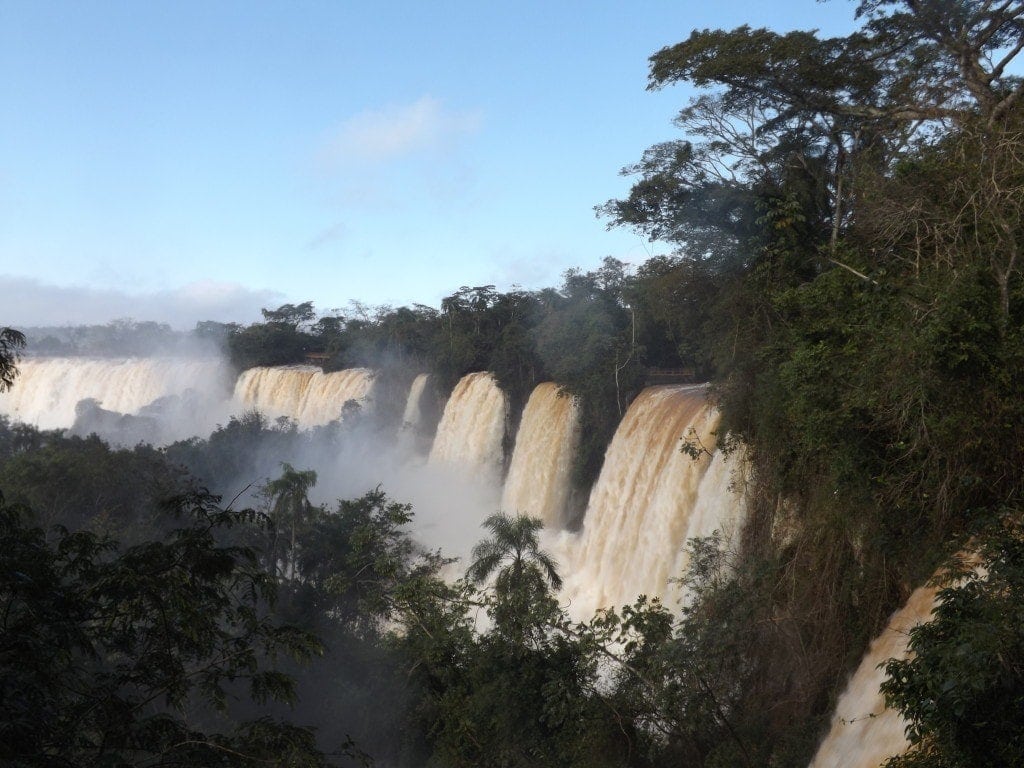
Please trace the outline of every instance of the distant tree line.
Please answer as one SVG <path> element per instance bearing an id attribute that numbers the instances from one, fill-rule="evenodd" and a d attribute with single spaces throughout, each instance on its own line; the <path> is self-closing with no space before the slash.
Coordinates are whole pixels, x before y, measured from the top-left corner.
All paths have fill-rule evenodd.
<path id="1" fill-rule="evenodd" d="M 424 306 L 371 308 L 355 303 L 348 311 L 317 317 L 311 302 L 263 310 L 264 322 L 244 326 L 200 323 L 195 333 L 224 341 L 236 368 L 303 363 L 309 354 L 324 356 L 325 371 L 364 366 L 376 369 L 380 378 L 407 387 L 415 372 L 433 373 L 437 389 L 444 395 L 468 372 L 491 371 L 510 398 L 513 413 L 519 414 L 536 384 L 552 380 L 581 403 L 583 441 L 576 476 L 578 484 L 586 488 L 596 477 L 605 448 L 625 409 L 643 386 L 649 368 L 689 369 L 694 377 L 711 375 L 709 354 L 698 342 L 702 331 L 685 310 L 692 301 L 679 290 L 691 268 L 682 257 L 661 257 L 647 262 L 633 273 L 629 266 L 609 256 L 596 271 L 568 270 L 559 289 L 497 291 L 493 286 L 463 287 L 443 299 L 439 310 Z"/>

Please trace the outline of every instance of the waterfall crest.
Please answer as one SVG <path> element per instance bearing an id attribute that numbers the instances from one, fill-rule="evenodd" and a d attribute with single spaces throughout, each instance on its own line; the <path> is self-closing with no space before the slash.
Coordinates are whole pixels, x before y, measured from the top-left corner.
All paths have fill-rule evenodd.
<path id="1" fill-rule="evenodd" d="M 327 373 L 314 366 L 282 366 L 278 367 L 257 367 L 246 370 L 239 377 L 235 386 L 235 399 L 243 408 L 254 408 L 273 418 L 284 416 L 295 420 L 300 427 L 307 428 L 322 425 L 341 417 L 344 405 L 351 399 L 363 405 L 370 398 L 373 384 L 373 373 L 369 369 L 357 368 Z"/>
<path id="2" fill-rule="evenodd" d="M 574 614 L 587 615 L 598 608 L 632 603 L 640 594 L 673 600 L 668 580 L 681 575 L 687 537 L 737 527 L 743 514 L 741 500 L 730 488 L 731 469 L 725 457 L 714 452 L 718 413 L 707 404 L 702 387 L 652 387 L 643 391 L 632 403 L 607 450 L 601 473 L 592 491 L 581 533 L 559 543 L 560 557 L 566 564 L 565 595 L 571 602 Z M 694 434 L 707 450 L 696 460 L 680 451 L 680 439 L 686 434 Z"/>
<path id="3" fill-rule="evenodd" d="M 76 405 L 82 400 L 94 398 L 103 409 L 124 414 L 135 414 L 161 398 L 183 395 L 191 390 L 211 399 L 223 400 L 231 389 L 227 365 L 216 359 L 159 358 L 126 358 L 122 359 L 69 357 L 65 358 L 27 358 L 18 363 L 19 375 L 10 391 L 0 394 L 0 414 L 45 429 L 71 428 L 76 419 Z"/>
<path id="4" fill-rule="evenodd" d="M 548 528 L 564 528 L 564 517 L 570 489 L 570 478 L 573 458 L 579 435 L 578 408 L 574 397 L 560 396 L 558 386 L 553 383 L 542 383 L 533 390 L 523 413 L 502 497 L 501 508 L 509 514 L 521 513 L 540 518 Z"/>
<path id="5" fill-rule="evenodd" d="M 877 768 L 889 757 L 904 753 L 909 745 L 904 733 L 906 723 L 899 713 L 886 707 L 879 688 L 885 677 L 884 670 L 878 667 L 890 658 L 905 659 L 908 654 L 908 633 L 911 628 L 930 619 L 937 592 L 935 587 L 921 587 L 914 591 L 905 605 L 894 614 L 883 632 L 873 640 L 860 664 L 850 679 L 835 708 L 828 734 L 822 742 L 809 768 Z"/>
<path id="6" fill-rule="evenodd" d="M 496 480 L 500 475 L 503 459 L 502 444 L 508 412 L 508 400 L 490 373 L 479 372 L 466 375 L 458 382 L 445 406 L 429 457 L 429 463 L 453 465 L 466 472 L 482 471 Z"/>

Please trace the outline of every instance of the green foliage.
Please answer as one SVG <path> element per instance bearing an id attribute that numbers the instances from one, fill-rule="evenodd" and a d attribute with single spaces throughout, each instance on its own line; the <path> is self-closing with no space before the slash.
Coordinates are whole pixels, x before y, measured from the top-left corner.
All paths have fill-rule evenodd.
<path id="1" fill-rule="evenodd" d="M 96 533 L 117 534 L 122 540 L 134 543 L 151 537 L 166 526 L 166 516 L 160 508 L 160 501 L 183 490 L 187 484 L 183 473 L 151 447 L 141 446 L 131 450 L 111 448 L 95 436 L 64 438 L 55 433 L 34 433 L 23 427 L 5 425 L 0 426 L 0 445 L 7 443 L 10 453 L 0 452 L 0 487 L 4 487 L 11 502 L 25 505 L 33 510 L 38 523 L 47 527 L 58 524 L 74 530 L 86 528 Z"/>
<path id="2" fill-rule="evenodd" d="M 498 631 L 520 641 L 550 620 L 555 606 L 549 595 L 549 588 L 561 589 L 562 581 L 550 556 L 539 548 L 538 534 L 543 525 L 541 520 L 523 515 L 512 517 L 502 513 L 497 513 L 488 517 L 482 524 L 492 535 L 474 547 L 467 577 L 479 585 L 495 575 L 494 587 L 495 599 L 489 610 Z"/>
<path id="3" fill-rule="evenodd" d="M 290 545 L 283 557 L 287 558 L 288 567 L 282 572 L 294 581 L 298 574 L 297 566 L 298 552 L 296 545 L 296 532 L 308 527 L 314 509 L 308 498 L 308 492 L 317 483 L 317 473 L 311 470 L 302 471 L 296 470 L 288 463 L 281 462 L 281 475 L 264 486 L 262 492 L 270 500 L 270 518 L 276 529 L 283 528 L 290 530 Z M 270 564 L 276 573 L 277 563 L 279 558 L 276 535 L 270 549 Z"/>
<path id="4" fill-rule="evenodd" d="M 312 323 L 316 315 L 311 302 L 305 302 L 298 305 L 285 304 L 274 310 L 260 309 L 266 323 L 274 325 L 287 326 L 297 329 L 299 326 Z"/>
<path id="5" fill-rule="evenodd" d="M 302 362 L 306 353 L 320 351 L 312 336 L 288 323 L 272 323 L 254 324 L 231 334 L 228 339 L 231 361 L 238 370 L 243 370 L 251 367 L 293 364 Z"/>
<path id="6" fill-rule="evenodd" d="M 207 486 L 226 496 L 231 497 L 261 482 L 280 466 L 276 457 L 295 455 L 303 438 L 294 423 L 285 419 L 270 423 L 263 414 L 256 411 L 248 411 L 239 416 L 232 416 L 226 425 L 219 425 L 207 439 L 193 438 L 167 446 L 163 451 L 170 462 L 186 467 L 191 475 Z"/>
<path id="7" fill-rule="evenodd" d="M 798 762 L 813 735 L 813 720 L 821 718 L 821 702 L 807 703 L 807 652 L 801 648 L 800 622 L 774 615 L 768 597 L 777 587 L 778 573 L 768 568 L 750 568 L 734 575 L 735 561 L 715 537 L 690 541 L 691 566 L 686 578 L 687 598 L 678 617 L 674 617 L 659 601 L 642 597 L 619 613 L 607 610 L 577 630 L 606 654 L 614 654 L 611 703 L 619 713 L 628 713 L 641 752 L 653 765 L 752 766 Z M 804 728 L 799 735 L 788 733 L 786 727 L 797 716 Z"/>
<path id="8" fill-rule="evenodd" d="M 412 519 L 411 506 L 391 501 L 379 487 L 356 499 L 339 501 L 335 510 L 312 509 L 312 517 L 302 536 L 298 560 L 302 581 L 291 586 L 298 591 L 311 589 L 318 592 L 317 600 L 323 601 L 316 610 L 324 611 L 354 634 L 364 637 L 374 637 L 394 614 L 396 595 L 407 581 L 422 573 L 431 573 L 443 563 L 435 556 L 421 552 L 410 537 L 407 527 Z"/>
<path id="9" fill-rule="evenodd" d="M 301 720 L 316 726 L 319 747 L 329 753 L 353 738 L 360 748 L 384 764 L 417 765 L 421 733 L 406 716 L 407 701 L 412 694 L 402 659 L 389 636 L 417 584 L 436 581 L 436 572 L 446 561 L 415 546 L 408 529 L 412 514 L 408 506 L 390 501 L 379 488 L 353 500 L 339 501 L 335 509 L 312 507 L 305 522 L 296 532 L 295 577 L 281 581 L 274 613 L 279 619 L 314 632 L 324 642 L 325 656 L 318 664 L 289 669 L 296 682 Z M 275 568 L 270 556 L 277 531 L 270 529 L 246 529 L 254 545 L 259 545 L 267 572 Z M 281 559 L 290 557 L 286 544 L 278 549 Z"/>
<path id="10" fill-rule="evenodd" d="M 403 591 L 400 615 L 405 632 L 395 640 L 410 665 L 410 676 L 416 681 L 419 695 L 410 713 L 412 722 L 420 723 L 425 735 L 423 749 L 431 765 L 510 767 L 517 766 L 607 766 L 627 764 L 630 746 L 621 719 L 597 690 L 597 645 L 568 631 L 568 623 L 549 593 L 549 584 L 559 583 L 552 561 L 537 545 L 538 522 L 529 518 L 495 515 L 485 523 L 492 535 L 477 546 L 469 575 L 482 581 L 497 572 L 493 592 L 478 593 L 467 581 L 448 586 L 431 577 L 411 581 Z M 483 631 L 475 629 L 472 612 L 485 606 L 495 623 Z"/>
<path id="11" fill-rule="evenodd" d="M 20 350 L 25 347 L 25 337 L 23 333 L 14 329 L 6 327 L 0 327 L 0 392 L 4 392 L 12 386 L 18 372 L 16 365 L 20 358 Z"/>
<path id="12" fill-rule="evenodd" d="M 881 685 L 888 706 L 898 709 L 908 722 L 906 733 L 913 747 L 906 755 L 892 758 L 887 764 L 888 768 L 995 766 L 1020 765 L 1024 759 L 1024 634 L 1024 531 L 1021 527 L 1021 509 L 1015 508 L 973 544 L 981 546 L 978 558 L 960 559 L 938 579 L 943 588 L 938 594 L 933 619 L 910 630 L 909 648 L 912 654 L 909 659 L 888 661 L 885 666 L 887 680 Z"/>
<path id="13" fill-rule="evenodd" d="M 150 541 L 122 550 L 114 540 L 59 528 L 52 540 L 26 523 L 26 509 L 0 504 L 0 535 L 6 544 L 0 554 L 0 599 L 4 606 L 0 650 L 1 760 L 11 765 L 252 765 L 265 760 L 279 760 L 291 765 L 315 766 L 324 764 L 307 731 L 263 719 L 224 734 L 205 729 L 188 711 L 200 702 L 219 711 L 228 708 L 229 692 L 244 681 L 253 700 L 289 699 L 294 693 L 291 681 L 272 667 L 280 655 L 308 658 L 320 650 L 314 638 L 290 626 L 273 624 L 259 611 L 261 603 L 273 598 L 274 584 L 257 566 L 255 553 L 244 547 L 219 543 L 216 538 L 236 526 L 254 522 L 254 513 L 221 510 L 215 497 L 190 493 L 170 501 L 172 511 L 187 521 L 161 541 Z"/>

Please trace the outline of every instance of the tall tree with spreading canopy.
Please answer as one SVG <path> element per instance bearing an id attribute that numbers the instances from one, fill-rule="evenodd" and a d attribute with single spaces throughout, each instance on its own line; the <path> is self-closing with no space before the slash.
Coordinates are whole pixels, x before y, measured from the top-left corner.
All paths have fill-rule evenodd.
<path id="1" fill-rule="evenodd" d="M 686 81 L 701 90 L 676 119 L 686 136 L 651 147 L 627 173 L 637 177 L 628 197 L 602 206 L 612 225 L 626 225 L 677 248 L 674 291 L 703 298 L 696 332 L 712 339 L 680 337 L 684 348 L 707 348 L 724 432 L 744 441 L 756 475 L 743 569 L 774 574 L 765 620 L 798 643 L 800 668 L 787 680 L 763 680 L 807 724 L 844 679 L 846 659 L 855 657 L 897 604 L 947 556 L 951 537 L 983 532 L 996 509 L 1023 494 L 1024 431 L 1019 394 L 1024 384 L 1024 278 L 1020 257 L 1024 81 L 1013 71 L 1024 48 L 1024 3 L 1016 0 L 866 0 L 853 5 L 862 26 L 845 38 L 763 29 L 701 30 L 651 56 L 650 89 Z"/>

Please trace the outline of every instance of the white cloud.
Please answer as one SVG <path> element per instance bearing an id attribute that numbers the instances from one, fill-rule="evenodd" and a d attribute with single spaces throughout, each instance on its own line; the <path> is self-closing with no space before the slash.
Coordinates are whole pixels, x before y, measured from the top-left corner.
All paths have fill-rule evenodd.
<path id="1" fill-rule="evenodd" d="M 320 152 L 321 161 L 329 167 L 356 165 L 379 165 L 402 157 L 445 150 L 459 139 L 477 132 L 482 122 L 481 112 L 475 110 L 459 111 L 446 109 L 440 100 L 430 96 L 424 96 L 410 104 L 389 106 L 356 114 L 340 124 Z"/>
<path id="2" fill-rule="evenodd" d="M 0 324 L 16 327 L 105 323 L 118 318 L 163 322 L 180 329 L 189 329 L 199 320 L 213 320 L 223 322 L 249 322 L 259 319 L 261 307 L 277 307 L 286 299 L 282 293 L 267 289 L 252 290 L 237 283 L 208 281 L 200 281 L 158 291 L 136 294 L 110 289 L 46 284 L 34 279 L 0 274 L 0 294 L 4 310 Z"/>

